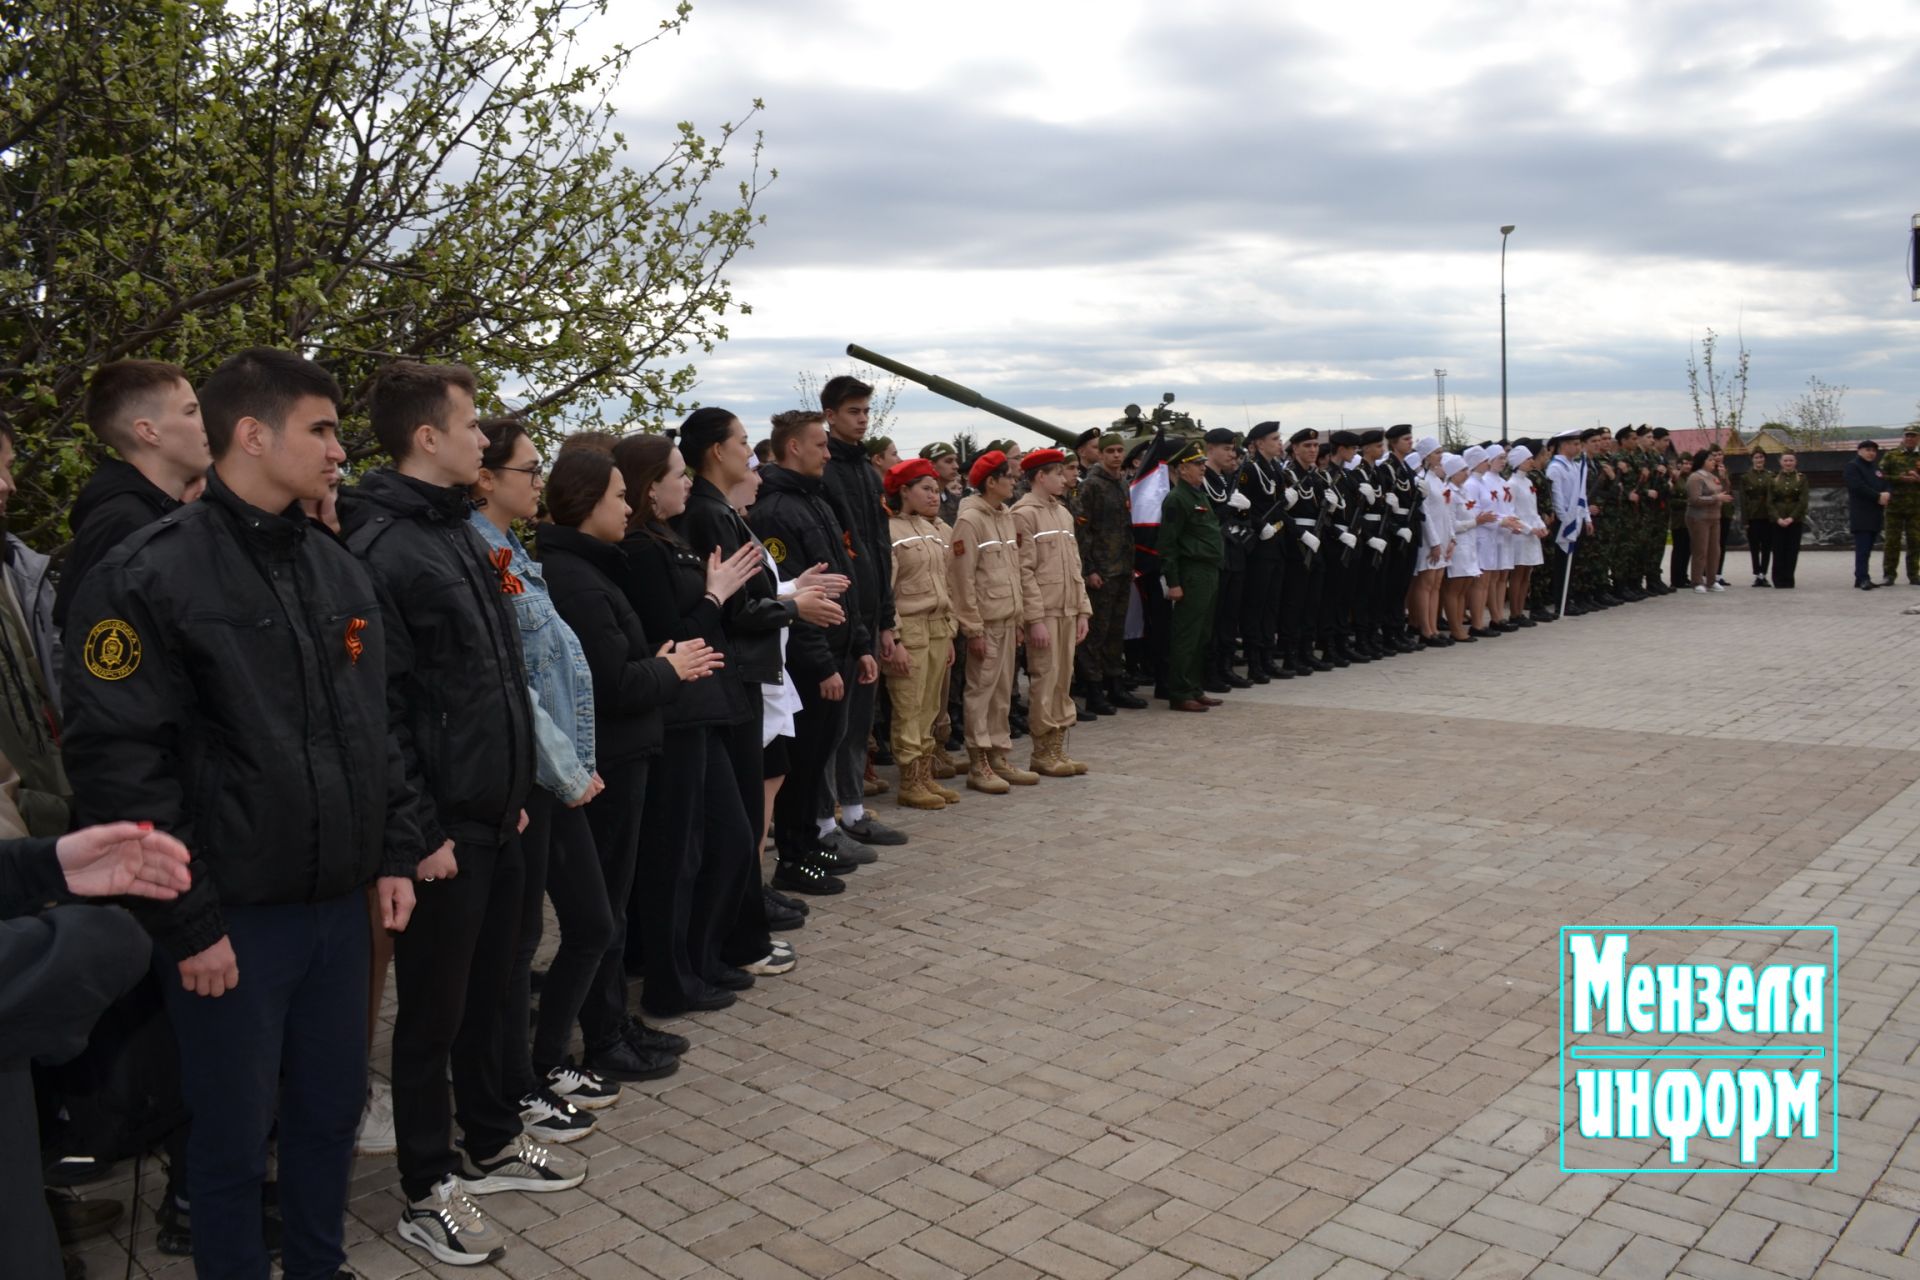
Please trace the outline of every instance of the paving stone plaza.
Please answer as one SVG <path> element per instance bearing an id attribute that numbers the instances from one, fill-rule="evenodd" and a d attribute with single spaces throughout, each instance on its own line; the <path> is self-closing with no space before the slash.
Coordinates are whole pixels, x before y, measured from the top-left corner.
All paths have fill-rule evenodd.
<path id="1" fill-rule="evenodd" d="M 1809 555 L 1798 592 L 1684 593 L 1473 645 L 1240 692 L 1207 716 L 1135 711 L 1080 729 L 1071 746 L 1095 771 L 934 814 L 878 810 L 912 835 L 792 935 L 802 967 L 761 983 L 730 1011 L 667 1025 L 695 1041 L 678 1076 L 629 1092 L 581 1145 L 594 1169 L 584 1188 L 552 1196 L 489 1196 L 485 1207 L 516 1236 L 499 1268 L 433 1269 L 466 1276 L 783 1280 L 1291 1277 L 1920 1277 L 1920 950 L 1920 615 L 1920 589 L 1854 592 L 1842 556 Z M 1840 928 L 1840 1171 L 1823 1175 L 1745 1173 L 1660 1179 L 1560 1172 L 1558 1146 L 1556 930 L 1590 920 L 1640 924 L 1819 923 Z M 391 1159 L 357 1164 L 350 1266 L 369 1280 L 422 1274 L 420 1256 L 391 1242 L 401 1202 Z M 156 1274 L 185 1277 L 191 1266 L 152 1251 L 150 1170 L 138 1261 Z M 124 1247 L 102 1241 L 86 1253 L 96 1275 L 120 1274 Z"/>

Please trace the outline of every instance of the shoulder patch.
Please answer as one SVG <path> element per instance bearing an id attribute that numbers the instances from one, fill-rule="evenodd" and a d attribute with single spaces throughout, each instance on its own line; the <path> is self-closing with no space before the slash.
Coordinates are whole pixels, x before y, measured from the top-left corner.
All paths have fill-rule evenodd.
<path id="1" fill-rule="evenodd" d="M 957 537 L 952 539 L 951 546 L 953 554 L 957 557 L 963 557 L 966 553 L 966 545 L 964 539 Z"/>
<path id="2" fill-rule="evenodd" d="M 777 537 L 766 539 L 764 545 L 767 552 L 777 564 L 784 564 L 788 554 L 788 550 L 783 540 Z"/>
<path id="3" fill-rule="evenodd" d="M 106 681 L 118 681 L 131 675 L 139 668 L 143 647 L 132 626 L 123 620 L 111 618 L 98 622 L 89 632 L 82 651 L 87 670 L 97 678 Z"/>

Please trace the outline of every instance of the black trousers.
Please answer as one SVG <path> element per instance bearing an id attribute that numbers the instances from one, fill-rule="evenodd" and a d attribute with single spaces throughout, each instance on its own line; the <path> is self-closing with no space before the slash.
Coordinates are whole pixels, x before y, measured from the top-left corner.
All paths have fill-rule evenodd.
<path id="1" fill-rule="evenodd" d="M 1405 602 L 1413 571 L 1413 557 L 1407 545 L 1395 536 L 1389 543 L 1389 550 L 1382 558 L 1375 585 L 1373 611 L 1375 626 L 1388 637 L 1399 637 L 1406 629 Z"/>
<path id="2" fill-rule="evenodd" d="M 773 950 L 765 909 L 764 884 L 758 841 L 765 824 L 765 765 L 763 741 L 763 688 L 749 681 L 747 689 L 752 711 L 749 721 L 727 728 L 722 741 L 752 841 L 734 917 L 721 942 L 720 955 L 724 962 L 738 967 L 765 957 Z M 890 703 L 882 703 L 891 715 Z"/>
<path id="3" fill-rule="evenodd" d="M 1780 530 L 1771 520 L 1754 519 L 1747 521 L 1746 528 L 1751 567 L 1755 577 L 1763 577 L 1769 574 L 1774 542 L 1774 534 Z"/>
<path id="4" fill-rule="evenodd" d="M 1224 569 L 1220 572 L 1214 608 L 1215 612 L 1209 655 L 1213 666 L 1223 670 L 1233 665 L 1238 637 L 1247 576 L 1243 569 Z M 1248 641 L 1250 661 L 1254 646 Z"/>
<path id="5" fill-rule="evenodd" d="M 1144 635 L 1143 640 L 1147 674 L 1151 676 L 1158 697 L 1168 688 L 1172 632 L 1172 608 L 1165 596 L 1160 577 L 1160 561 L 1156 553 L 1137 551 Z"/>
<path id="6" fill-rule="evenodd" d="M 518 836 L 502 844 L 455 843 L 456 877 L 415 883 L 416 907 L 407 929 L 395 937 L 395 987 L 398 1005 L 392 1047 L 393 1099 L 402 1190 L 410 1202 L 423 1198 L 443 1178 L 460 1170 L 461 1163 L 452 1146 L 452 1126 L 457 1119 L 471 1154 L 489 1159 L 523 1130 L 517 1098 L 508 1094 L 500 1051 L 500 1027 L 522 918 L 523 856 Z M 449 1108 L 447 1084 L 449 1061 L 453 1079 L 453 1106 Z M 363 955 L 361 1007 L 365 1005 Z M 359 899 L 360 915 L 366 916 L 364 897 Z"/>
<path id="7" fill-rule="evenodd" d="M 589 1052 L 604 1048 L 618 1038 L 628 1012 L 627 972 L 643 969 L 637 932 L 629 926 L 636 917 L 633 896 L 651 759 L 635 757 L 619 760 L 601 760 L 598 767 L 607 789 L 588 806 L 586 813 L 611 911 L 613 929 L 608 946 L 596 969 L 578 1014 L 585 1046 Z"/>
<path id="8" fill-rule="evenodd" d="M 1277 631 L 1284 559 L 1281 554 L 1265 553 L 1257 549 L 1248 557 L 1239 623 L 1243 644 L 1247 647 L 1249 660 L 1255 661 L 1273 652 L 1278 641 Z"/>
<path id="9" fill-rule="evenodd" d="M 1309 645 L 1318 633 L 1321 600 L 1325 587 L 1325 561 L 1316 553 L 1308 563 L 1296 559 L 1287 565 L 1281 578 L 1280 631 L 1284 647 L 1292 654 Z"/>
<path id="10" fill-rule="evenodd" d="M 523 1099 L 541 1085 L 546 1071 L 566 1060 L 573 1027 L 614 938 L 613 908 L 585 806 L 571 809 L 547 790 L 535 787 L 526 804 L 530 824 L 522 835 L 524 878 L 520 937 L 501 1021 L 504 1079 L 510 1097 Z M 537 1027 L 529 1032 L 530 974 L 543 931 L 543 903 L 551 898 L 561 936 L 543 988 Z"/>
<path id="11" fill-rule="evenodd" d="M 1795 578 L 1804 530 L 1804 524 L 1797 521 L 1788 527 L 1773 526 L 1770 533 L 1772 544 L 1772 583 L 1777 588 L 1793 588 L 1797 584 Z"/>
<path id="12" fill-rule="evenodd" d="M 1337 553 L 1328 557 L 1321 586 L 1318 613 L 1315 623 L 1315 632 L 1324 647 L 1338 634 L 1345 634 L 1348 617 L 1347 598 L 1350 581 L 1350 565 L 1341 562 Z"/>
<path id="13" fill-rule="evenodd" d="M 773 832 L 781 858 L 789 858 L 810 847 L 819 836 L 818 811 L 830 757 L 840 738 L 846 722 L 846 700 L 829 701 L 821 696 L 817 683 L 798 679 L 802 705 L 795 717 L 794 735 L 789 750 L 789 770 L 774 803 Z M 844 669 L 851 671 L 854 665 L 848 660 Z M 848 685 L 853 683 L 851 675 L 843 677 Z"/>
<path id="14" fill-rule="evenodd" d="M 1719 518 L 1720 532 L 1720 540 L 1718 564 L 1715 568 L 1716 577 L 1724 577 L 1725 561 L 1729 546 L 1732 518 L 1731 514 L 1724 514 Z"/>
<path id="15" fill-rule="evenodd" d="M 643 846 L 637 868 L 635 899 L 641 906 L 640 930 L 645 966 L 644 1008 L 657 1016 L 672 1016 L 685 1011 L 691 1001 L 704 993 L 719 970 L 721 941 L 736 921 L 757 833 L 751 832 L 719 727 L 671 727 L 649 780 Z"/>
<path id="16" fill-rule="evenodd" d="M 1691 566 L 1691 533 L 1684 523 L 1671 530 L 1672 542 L 1668 581 L 1676 587 L 1684 587 L 1690 582 Z"/>

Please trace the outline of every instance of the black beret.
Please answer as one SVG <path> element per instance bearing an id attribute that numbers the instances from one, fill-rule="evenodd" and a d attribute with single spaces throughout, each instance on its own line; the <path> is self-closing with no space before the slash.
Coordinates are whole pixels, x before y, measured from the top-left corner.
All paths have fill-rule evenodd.
<path id="1" fill-rule="evenodd" d="M 1102 428 L 1089 428 L 1081 433 L 1076 439 L 1073 446 L 1076 450 L 1098 440 L 1102 434 Z"/>
<path id="2" fill-rule="evenodd" d="M 1204 443 L 1208 445 L 1233 445 L 1237 443 L 1237 437 L 1230 429 L 1220 428 L 1206 430 L 1203 439 Z"/>
<path id="3" fill-rule="evenodd" d="M 1385 439 L 1391 441 L 1410 436 L 1413 429 L 1411 424 L 1403 424 L 1391 425 L 1385 432 Z"/>
<path id="4" fill-rule="evenodd" d="M 1579 440 L 1584 443 L 1598 436 L 1603 436 L 1607 434 L 1604 428 L 1597 427 L 1584 430 L 1579 433 Z"/>
<path id="5" fill-rule="evenodd" d="M 1319 442 L 1319 434 L 1317 429 L 1303 428 L 1292 435 L 1289 439 L 1289 445 L 1295 445 L 1307 442 Z"/>
<path id="6" fill-rule="evenodd" d="M 1132 465 L 1153 443 L 1153 437 L 1147 437 L 1140 440 L 1131 447 L 1125 456 L 1123 465 Z"/>
<path id="7" fill-rule="evenodd" d="M 1329 437 L 1329 442 L 1334 448 L 1347 447 L 1357 447 L 1359 443 L 1359 436 L 1354 432 L 1343 430 L 1335 430 Z"/>
<path id="8" fill-rule="evenodd" d="M 1358 435 L 1357 443 L 1362 446 L 1382 443 L 1385 437 L 1383 430 L 1378 428 L 1363 430 Z"/>
<path id="9" fill-rule="evenodd" d="M 1634 436 L 1634 429 L 1630 426 L 1626 426 L 1614 433 L 1613 438 L 1617 441 L 1623 441 Z"/>
<path id="10" fill-rule="evenodd" d="M 1665 439 L 1669 438 L 1670 432 L 1663 426 L 1658 428 L 1653 428 L 1651 433 L 1654 439 Z"/>
<path id="11" fill-rule="evenodd" d="M 1265 421 L 1250 428 L 1246 435 L 1246 443 L 1251 444 L 1269 435 L 1276 434 L 1280 426 L 1279 421 Z"/>

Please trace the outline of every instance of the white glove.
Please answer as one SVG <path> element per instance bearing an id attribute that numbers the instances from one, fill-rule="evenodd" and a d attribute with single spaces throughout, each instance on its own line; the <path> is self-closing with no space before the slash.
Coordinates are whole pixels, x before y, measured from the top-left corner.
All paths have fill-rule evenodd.
<path id="1" fill-rule="evenodd" d="M 1249 499 L 1243 493 L 1235 491 L 1228 500 L 1227 504 L 1231 510 L 1242 511 L 1250 509 L 1251 504 Z"/>
<path id="2" fill-rule="evenodd" d="M 1162 589 L 1163 597 L 1169 588 L 1166 579 L 1161 575 L 1160 582 Z"/>
<path id="3" fill-rule="evenodd" d="M 1338 536 L 1339 541 L 1351 549 L 1358 545 L 1357 537 L 1350 531 L 1343 531 Z"/>
<path id="4" fill-rule="evenodd" d="M 1377 495 L 1377 491 L 1375 487 L 1369 483 L 1363 482 L 1357 486 L 1358 490 L 1365 498 L 1369 502 L 1376 500 Z"/>
<path id="5" fill-rule="evenodd" d="M 1403 510 L 1395 493 L 1388 493 L 1386 496 L 1386 502 L 1391 511 L 1397 514 L 1401 514 Z"/>
<path id="6" fill-rule="evenodd" d="M 1268 523 L 1263 525 L 1259 534 L 1259 540 L 1263 541 L 1267 541 L 1273 538 L 1276 534 L 1278 530 L 1278 526 L 1272 523 Z"/>
<path id="7" fill-rule="evenodd" d="M 1289 486 L 1284 491 L 1284 496 L 1287 504 L 1291 505 L 1297 502 L 1300 495 L 1296 487 Z"/>
<path id="8" fill-rule="evenodd" d="M 1412 529 L 1403 527 L 1396 530 L 1396 534 L 1401 540 L 1410 542 L 1412 538 Z"/>
<path id="9" fill-rule="evenodd" d="M 1367 541 L 1367 545 L 1377 553 L 1383 553 L 1387 548 L 1387 544 L 1384 539 L 1377 537 L 1370 537 Z"/>
<path id="10" fill-rule="evenodd" d="M 1321 544 L 1320 540 L 1312 531 L 1305 531 L 1300 535 L 1302 543 L 1308 546 L 1309 550 L 1317 552 L 1320 548 Z"/>

